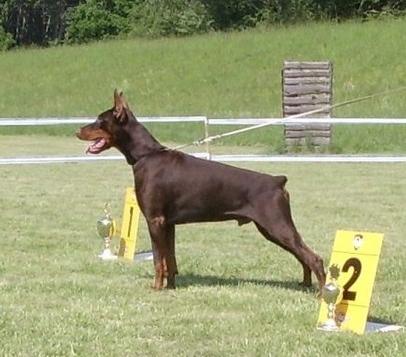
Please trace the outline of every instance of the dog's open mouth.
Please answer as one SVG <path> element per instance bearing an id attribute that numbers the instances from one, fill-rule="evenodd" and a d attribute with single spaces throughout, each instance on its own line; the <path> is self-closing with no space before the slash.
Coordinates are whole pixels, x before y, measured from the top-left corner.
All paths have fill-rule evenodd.
<path id="1" fill-rule="evenodd" d="M 106 140 L 103 138 L 99 138 L 94 141 L 91 142 L 88 146 L 86 150 L 86 153 L 97 154 L 101 152 L 106 149 L 107 149 L 108 144 Z"/>

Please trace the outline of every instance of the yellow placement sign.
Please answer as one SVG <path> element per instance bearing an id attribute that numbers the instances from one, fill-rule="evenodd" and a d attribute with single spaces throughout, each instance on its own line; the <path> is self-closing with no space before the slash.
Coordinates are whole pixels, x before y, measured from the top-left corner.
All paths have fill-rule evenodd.
<path id="1" fill-rule="evenodd" d="M 137 202 L 134 190 L 133 188 L 127 188 L 125 198 L 120 237 L 120 247 L 118 255 L 119 256 L 129 260 L 133 261 L 136 247 L 136 243 L 137 239 L 139 222 L 140 213 L 140 209 Z"/>
<path id="2" fill-rule="evenodd" d="M 339 293 L 337 300 L 333 303 L 335 304 L 333 318 L 336 324 L 337 330 L 350 331 L 360 334 L 364 334 L 368 313 L 378 262 L 383 240 L 383 234 L 377 233 L 349 231 L 337 231 L 330 263 L 330 272 L 327 277 L 326 290 L 336 288 Z M 328 305 L 325 300 L 330 300 L 323 298 L 318 321 L 318 326 L 322 326 L 329 317 L 329 312 Z M 329 307 L 333 310 L 333 304 Z"/>

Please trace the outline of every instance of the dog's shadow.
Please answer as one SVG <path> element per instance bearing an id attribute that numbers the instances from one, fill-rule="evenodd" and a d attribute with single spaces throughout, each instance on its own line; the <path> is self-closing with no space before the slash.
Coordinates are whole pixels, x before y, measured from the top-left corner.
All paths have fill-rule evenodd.
<path id="1" fill-rule="evenodd" d="M 222 277 L 189 273 L 187 274 L 181 274 L 177 276 L 176 281 L 177 288 L 185 288 L 193 286 L 205 286 L 209 287 L 222 286 L 228 286 L 235 287 L 247 284 L 252 284 L 260 286 L 265 286 L 305 292 L 312 293 L 316 292 L 317 290 L 314 286 L 310 287 L 306 287 L 297 281 L 284 281 L 272 280 L 252 279 L 233 277 Z"/>

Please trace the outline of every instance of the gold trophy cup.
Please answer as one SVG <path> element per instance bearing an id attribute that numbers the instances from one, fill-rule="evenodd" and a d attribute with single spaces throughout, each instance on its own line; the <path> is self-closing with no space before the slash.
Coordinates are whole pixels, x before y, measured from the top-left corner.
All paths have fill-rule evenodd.
<path id="1" fill-rule="evenodd" d="M 97 227 L 96 225 L 98 235 L 104 240 L 104 248 L 102 252 L 99 256 L 102 260 L 113 260 L 117 259 L 117 255 L 113 254 L 110 248 L 111 240 L 115 232 L 115 227 L 116 225 L 114 220 L 111 216 L 109 206 L 106 202 L 104 209 L 104 215 L 97 222 Z"/>
<path id="2" fill-rule="evenodd" d="M 340 270 L 337 265 L 332 265 L 329 269 L 330 273 L 331 281 L 323 286 L 321 295 L 323 300 L 326 302 L 328 310 L 327 316 L 327 320 L 320 325 L 318 329 L 326 331 L 338 331 L 339 328 L 336 322 L 335 315 L 335 310 L 337 301 L 340 294 L 340 289 L 337 283 L 337 278 L 338 280 Z"/>

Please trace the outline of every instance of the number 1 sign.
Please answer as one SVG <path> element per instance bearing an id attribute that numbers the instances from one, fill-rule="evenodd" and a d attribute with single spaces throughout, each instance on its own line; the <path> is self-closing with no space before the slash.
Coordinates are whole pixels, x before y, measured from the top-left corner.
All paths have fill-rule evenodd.
<path id="1" fill-rule="evenodd" d="M 352 331 L 359 334 L 363 334 L 365 330 L 370 301 L 383 239 L 383 234 L 366 232 L 342 231 L 337 231 L 330 263 L 330 267 L 334 267 L 337 270 L 334 282 L 341 293 L 335 304 L 334 319 L 339 330 L 343 330 Z M 323 325 L 329 313 L 328 307 L 326 302 L 322 302 L 319 316 L 318 325 Z M 331 271 L 335 270 L 330 269 L 330 273 L 327 277 L 327 283 L 331 278 Z"/>
<path id="2" fill-rule="evenodd" d="M 136 245 L 140 213 L 140 209 L 136 200 L 135 193 L 133 188 L 127 188 L 126 191 L 122 222 L 121 231 L 120 247 L 118 255 L 126 259 L 133 261 L 136 247 Z"/>

